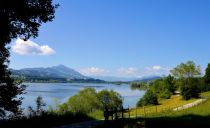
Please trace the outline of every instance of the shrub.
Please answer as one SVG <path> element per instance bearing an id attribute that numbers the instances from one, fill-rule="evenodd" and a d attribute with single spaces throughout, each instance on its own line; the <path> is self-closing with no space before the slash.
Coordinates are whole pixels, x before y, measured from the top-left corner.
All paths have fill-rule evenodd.
<path id="1" fill-rule="evenodd" d="M 158 99 L 157 94 L 152 90 L 151 89 L 147 90 L 147 91 L 143 97 L 137 102 L 137 106 L 153 105 L 158 105 Z"/>
<path id="2" fill-rule="evenodd" d="M 181 87 L 181 94 L 183 97 L 183 99 L 188 100 L 191 98 L 198 98 L 200 95 L 199 80 L 198 78 L 189 78 L 185 81 L 187 82 Z"/>

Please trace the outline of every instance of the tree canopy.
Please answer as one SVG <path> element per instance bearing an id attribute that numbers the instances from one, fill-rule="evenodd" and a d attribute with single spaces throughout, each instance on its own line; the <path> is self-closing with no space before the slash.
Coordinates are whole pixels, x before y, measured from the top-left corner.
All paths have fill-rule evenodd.
<path id="1" fill-rule="evenodd" d="M 30 37 L 34 38 L 38 36 L 39 27 L 40 27 L 42 23 L 45 23 L 53 20 L 55 11 L 58 5 L 53 5 L 52 0 L 2 0 L 0 3 L 0 59 L 0 113 L 0 118 L 5 116 L 6 113 L 11 113 L 12 117 L 16 117 L 20 115 L 21 111 L 20 107 L 22 98 L 17 98 L 17 94 L 18 95 L 22 94 L 24 90 L 24 86 L 20 85 L 20 82 L 16 83 L 11 77 L 8 69 L 9 59 L 8 60 L 9 54 L 9 49 L 7 46 L 11 41 L 12 39 L 21 38 L 25 40 L 29 39 Z"/>
<path id="2" fill-rule="evenodd" d="M 87 88 L 82 90 L 81 90 L 75 95 L 69 98 L 67 102 L 61 105 L 60 108 L 61 112 L 72 111 L 70 112 L 77 113 L 81 113 L 85 114 L 93 111 L 100 108 L 101 105 L 100 102 L 97 97 L 97 93 L 95 89 L 93 88 Z"/>
<path id="3" fill-rule="evenodd" d="M 140 99 L 137 103 L 138 108 L 139 106 L 152 105 L 158 105 L 158 99 L 157 94 L 153 91 L 155 90 L 150 89 L 149 88 L 141 99 L 140 97 Z"/>
<path id="4" fill-rule="evenodd" d="M 61 105 L 60 104 L 59 111 L 62 113 L 68 112 L 72 112 L 75 114 L 79 113 L 86 114 L 93 112 L 97 110 L 103 110 L 106 108 L 110 109 L 111 108 L 119 108 L 121 107 L 123 102 L 120 94 L 112 90 L 102 90 L 98 92 L 93 88 L 88 88 L 81 90 L 75 95 L 69 98 L 68 101 Z"/>
<path id="5" fill-rule="evenodd" d="M 117 109 L 122 107 L 123 103 L 123 99 L 121 95 L 118 93 L 112 90 L 108 91 L 110 90 L 103 89 L 105 90 L 101 90 L 98 94 L 98 97 L 103 106 L 102 105 L 102 109 L 107 108 L 117 108 Z"/>
<path id="6" fill-rule="evenodd" d="M 207 66 L 206 70 L 205 71 L 204 79 L 205 83 L 210 85 L 210 62 Z"/>
<path id="7" fill-rule="evenodd" d="M 182 97 L 187 100 L 191 98 L 195 98 L 199 97 L 200 89 L 200 82 L 199 78 L 201 74 L 201 70 L 200 66 L 196 66 L 196 64 L 192 61 L 187 61 L 186 63 L 182 63 L 177 66 L 173 69 L 171 71 L 172 75 L 176 77 L 178 80 L 177 79 L 177 84 L 179 84 L 180 89 Z"/>
<path id="8" fill-rule="evenodd" d="M 186 78 L 193 77 L 201 75 L 201 70 L 200 66 L 196 66 L 194 62 L 192 61 L 187 61 L 186 63 L 182 63 L 178 65 L 173 69 L 170 71 L 172 74 L 174 76 L 178 78 Z"/>

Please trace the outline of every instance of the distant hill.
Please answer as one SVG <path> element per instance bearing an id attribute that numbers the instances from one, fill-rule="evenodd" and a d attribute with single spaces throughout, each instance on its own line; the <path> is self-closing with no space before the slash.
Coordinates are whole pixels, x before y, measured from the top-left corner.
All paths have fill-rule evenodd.
<path id="1" fill-rule="evenodd" d="M 151 81 L 162 78 L 161 76 L 145 76 L 147 77 L 143 77 L 139 79 L 134 80 L 131 82 L 147 82 Z"/>
<path id="2" fill-rule="evenodd" d="M 132 82 L 145 82 L 152 81 L 163 77 L 159 76 L 156 76 L 152 75 L 153 76 L 147 76 L 139 78 L 132 77 L 134 78 L 130 77 L 129 78 L 125 77 L 121 77 L 107 76 L 94 76 L 94 78 L 95 78 L 111 82 L 125 82 L 123 83 L 129 82 L 127 83 Z"/>
<path id="3" fill-rule="evenodd" d="M 67 67 L 63 65 L 59 65 L 57 66 L 50 67 L 44 68 L 26 68 L 18 70 L 12 69 L 11 68 L 12 75 L 14 78 L 21 79 L 24 81 L 29 82 L 75 82 L 73 81 L 80 82 L 103 82 L 102 80 L 96 79 L 91 78 L 83 75 L 73 69 Z"/>
<path id="4" fill-rule="evenodd" d="M 125 82 L 134 80 L 137 78 L 129 78 L 123 77 L 109 76 L 93 76 L 93 78 L 99 79 L 111 82 L 122 81 L 120 82 Z"/>

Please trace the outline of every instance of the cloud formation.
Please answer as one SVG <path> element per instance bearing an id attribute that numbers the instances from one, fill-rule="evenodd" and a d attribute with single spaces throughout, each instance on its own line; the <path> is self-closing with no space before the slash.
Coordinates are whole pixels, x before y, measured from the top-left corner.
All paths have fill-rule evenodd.
<path id="1" fill-rule="evenodd" d="M 15 53 L 22 55 L 52 55 L 56 53 L 54 49 L 51 48 L 47 45 L 40 45 L 34 42 L 29 40 L 27 41 L 25 41 L 21 39 L 17 39 L 15 43 L 12 47 L 12 51 Z"/>
<path id="2" fill-rule="evenodd" d="M 128 68 L 121 68 L 117 70 L 117 72 L 119 75 L 128 76 L 132 77 L 138 75 L 139 71 L 137 68 L 130 67 Z"/>
<path id="3" fill-rule="evenodd" d="M 105 74 L 109 72 L 110 71 L 101 68 L 95 67 L 90 67 L 88 68 L 80 69 L 80 72 L 85 75 L 92 76 L 100 75 L 98 76 L 100 76 Z"/>
<path id="4" fill-rule="evenodd" d="M 160 76 L 164 75 L 168 75 L 169 73 L 170 68 L 167 68 L 159 66 L 153 66 L 149 67 L 142 68 L 128 67 L 123 67 L 118 69 L 110 70 L 100 68 L 96 67 L 93 67 L 80 69 L 80 73 L 81 73 L 88 76 L 111 76 L 116 77 L 133 78 L 139 78 L 147 76 L 157 75 Z"/>
<path id="5" fill-rule="evenodd" d="M 153 66 L 152 69 L 155 70 L 159 70 L 163 68 L 160 66 Z"/>
<path id="6" fill-rule="evenodd" d="M 150 67 L 146 67 L 144 71 L 146 73 L 144 74 L 153 75 L 166 75 L 170 73 L 170 68 L 163 67 L 158 65 Z"/>

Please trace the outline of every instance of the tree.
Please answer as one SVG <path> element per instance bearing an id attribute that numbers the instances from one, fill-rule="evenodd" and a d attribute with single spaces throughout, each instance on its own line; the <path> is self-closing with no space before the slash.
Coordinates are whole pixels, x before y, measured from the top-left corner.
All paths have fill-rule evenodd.
<path id="1" fill-rule="evenodd" d="M 50 21 L 52 21 L 54 17 L 55 9 L 59 5 L 53 5 L 51 0 L 4 0 L 0 2 L 0 59 L 0 113 L 0 118 L 3 118 L 9 112 L 12 117 L 17 117 L 20 115 L 21 111 L 20 107 L 22 98 L 17 98 L 17 95 L 21 95 L 25 88 L 20 83 L 16 83 L 11 77 L 8 69 L 9 59 L 8 60 L 9 54 L 9 49 L 7 46 L 11 41 L 13 39 L 19 37 L 25 40 L 29 39 L 30 37 L 34 38 L 38 36 L 38 31 L 41 24 Z"/>
<path id="2" fill-rule="evenodd" d="M 37 116 L 41 116 L 44 112 L 43 106 L 44 108 L 46 105 L 46 103 L 44 102 L 42 97 L 40 96 L 38 96 L 35 101 L 36 103 L 36 110 L 35 110 L 30 106 L 28 107 L 29 117 Z"/>
<path id="3" fill-rule="evenodd" d="M 158 79 L 154 81 L 153 80 L 151 87 L 150 85 L 150 89 L 152 89 L 154 93 L 156 93 L 158 97 L 166 99 L 169 99 L 171 97 L 172 93 L 171 91 L 170 93 L 170 85 L 166 83 L 165 79 Z"/>
<path id="4" fill-rule="evenodd" d="M 169 74 L 167 77 L 166 76 L 164 80 L 165 82 L 168 86 L 169 91 L 173 94 L 175 94 L 176 89 L 175 85 L 175 81 L 174 77 Z"/>
<path id="5" fill-rule="evenodd" d="M 186 84 L 183 86 L 181 86 L 181 94 L 183 97 L 183 99 L 188 100 L 191 98 L 198 98 L 200 95 L 200 89 L 198 85 L 200 84 L 200 78 L 188 78 Z"/>
<path id="6" fill-rule="evenodd" d="M 99 109 L 101 105 L 101 104 L 98 98 L 97 97 L 97 93 L 95 89 L 93 88 L 88 88 L 81 90 L 75 95 L 69 98 L 68 101 L 60 106 L 60 111 L 64 113 L 69 111 L 74 113 L 75 114 L 79 113 L 86 114 L 87 114 L 94 111 L 95 110 Z"/>
<path id="7" fill-rule="evenodd" d="M 151 89 L 147 90 L 144 96 L 137 102 L 137 106 L 140 107 L 138 106 L 152 105 L 158 105 L 158 98 L 156 93 Z"/>
<path id="8" fill-rule="evenodd" d="M 121 108 L 123 104 L 123 100 L 122 96 L 118 93 L 112 90 L 108 91 L 110 90 L 103 89 L 105 90 L 101 90 L 98 94 L 98 98 L 102 104 L 102 108 L 100 109 L 106 109 L 104 108 L 112 109 L 116 109 L 114 108 L 118 109 Z"/>
<path id="9" fill-rule="evenodd" d="M 97 93 L 95 89 L 93 88 L 87 88 L 82 90 L 81 90 L 75 95 L 69 98 L 67 102 L 61 105 L 60 104 L 59 111 L 62 113 L 68 112 L 72 112 L 75 114 L 79 114 L 77 113 L 83 114 L 87 114 L 93 112 L 97 110 L 103 110 L 106 108 L 121 108 L 122 104 L 122 98 L 120 94 L 112 90 L 111 91 L 107 90 L 102 90 Z"/>
<path id="10" fill-rule="evenodd" d="M 172 75 L 176 78 L 178 79 L 177 82 L 179 85 L 181 90 L 181 94 L 183 97 L 183 98 L 187 100 L 191 98 L 197 98 L 199 96 L 200 90 L 199 83 L 198 79 L 201 74 L 201 71 L 200 66 L 196 66 L 194 62 L 192 61 L 187 61 L 186 63 L 182 63 L 173 69 L 171 71 Z"/>
<path id="11" fill-rule="evenodd" d="M 205 74 L 203 78 L 204 79 L 204 83 L 206 87 L 205 87 L 207 92 L 207 90 L 210 90 L 210 62 L 207 66 L 206 71 L 205 69 Z"/>
<path id="12" fill-rule="evenodd" d="M 181 64 L 177 66 L 169 72 L 173 73 L 171 74 L 177 78 L 187 78 L 199 76 L 201 75 L 201 70 L 200 66 L 196 66 L 194 62 L 192 61 L 188 61 L 185 63 L 181 63 Z"/>
<path id="13" fill-rule="evenodd" d="M 35 101 L 36 101 L 36 111 L 37 115 L 41 115 L 44 111 L 43 107 L 47 106 L 46 105 L 46 103 L 44 102 L 42 97 L 40 96 L 39 95 Z"/>

